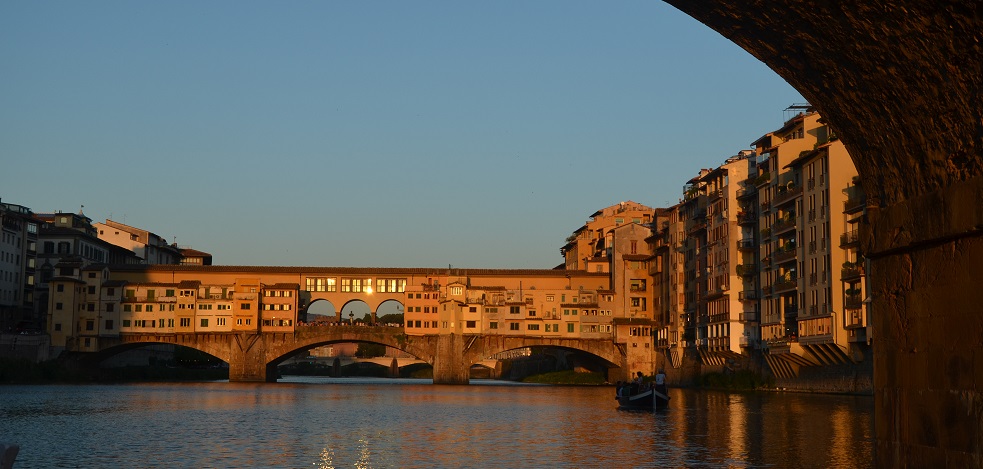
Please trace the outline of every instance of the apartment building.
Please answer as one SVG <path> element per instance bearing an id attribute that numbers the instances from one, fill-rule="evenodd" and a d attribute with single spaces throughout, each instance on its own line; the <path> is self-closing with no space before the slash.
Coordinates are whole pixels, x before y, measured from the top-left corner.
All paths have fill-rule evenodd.
<path id="1" fill-rule="evenodd" d="M 178 264 L 182 258 L 182 254 L 176 246 L 168 244 L 164 238 L 152 232 L 107 219 L 104 223 L 94 222 L 93 226 L 97 233 L 98 238 L 131 251 L 145 264 Z"/>
<path id="2" fill-rule="evenodd" d="M 36 315 L 37 307 L 35 303 L 35 289 L 37 281 L 37 247 L 40 222 L 29 208 L 11 203 L 0 203 L 0 270 L 0 331 L 24 332 L 41 330 L 41 322 Z"/>
<path id="3" fill-rule="evenodd" d="M 604 208 L 593 213 L 588 221 L 576 230 L 567 238 L 566 243 L 560 250 L 565 260 L 564 264 L 565 270 L 583 270 L 591 272 L 609 272 L 610 265 L 607 250 L 611 242 L 610 236 L 611 230 L 623 224 L 632 223 L 643 225 L 649 225 L 652 221 L 655 212 L 653 208 L 631 201 L 627 201 Z"/>

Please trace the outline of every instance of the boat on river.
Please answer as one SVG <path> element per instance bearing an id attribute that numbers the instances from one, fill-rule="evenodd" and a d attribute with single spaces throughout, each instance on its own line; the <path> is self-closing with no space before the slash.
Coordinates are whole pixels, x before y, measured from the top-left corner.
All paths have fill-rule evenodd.
<path id="1" fill-rule="evenodd" d="M 634 393 L 630 392 L 631 387 L 627 386 L 622 389 L 623 394 L 615 396 L 619 403 L 619 408 L 624 409 L 653 410 L 662 410 L 667 408 L 669 403 L 670 398 L 665 392 L 665 388 L 661 391 L 651 388 Z"/>

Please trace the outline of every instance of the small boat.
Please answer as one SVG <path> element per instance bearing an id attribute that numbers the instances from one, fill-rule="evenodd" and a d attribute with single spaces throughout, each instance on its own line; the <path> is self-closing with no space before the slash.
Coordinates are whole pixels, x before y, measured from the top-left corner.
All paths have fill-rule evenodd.
<path id="1" fill-rule="evenodd" d="M 670 397 L 666 394 L 655 389 L 649 389 L 635 394 L 624 395 L 620 395 L 616 397 L 619 403 L 619 408 L 628 409 L 662 410 L 667 408 L 669 403 Z"/>

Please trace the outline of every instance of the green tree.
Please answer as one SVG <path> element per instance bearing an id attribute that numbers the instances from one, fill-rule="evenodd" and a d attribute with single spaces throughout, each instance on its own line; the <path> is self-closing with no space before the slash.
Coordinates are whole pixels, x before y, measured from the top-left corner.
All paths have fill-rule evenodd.
<path id="1" fill-rule="evenodd" d="M 361 358 L 371 358 L 385 356 L 387 346 L 373 343 L 359 343 L 356 351 L 355 356 Z"/>

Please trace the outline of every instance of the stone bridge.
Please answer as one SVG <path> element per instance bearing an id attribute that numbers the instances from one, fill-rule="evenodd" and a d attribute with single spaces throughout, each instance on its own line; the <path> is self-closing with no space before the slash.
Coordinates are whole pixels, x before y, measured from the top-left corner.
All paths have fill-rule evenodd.
<path id="1" fill-rule="evenodd" d="M 90 362 L 97 362 L 123 351 L 151 344 L 174 344 L 201 351 L 229 363 L 229 381 L 276 381 L 276 366 L 300 351 L 334 343 L 362 342 L 380 344 L 406 352 L 433 366 L 435 384 L 468 384 L 470 367 L 500 352 L 527 347 L 552 347 L 584 352 L 600 358 L 608 369 L 608 380 L 627 380 L 627 364 L 625 351 L 609 340 L 593 339 L 571 339 L 474 335 L 439 335 L 407 336 L 402 327 L 360 326 L 342 326 L 300 326 L 292 333 L 125 333 L 114 339 L 100 339 L 101 350 L 86 359 Z"/>

